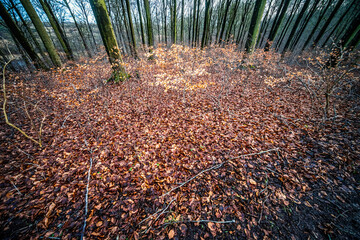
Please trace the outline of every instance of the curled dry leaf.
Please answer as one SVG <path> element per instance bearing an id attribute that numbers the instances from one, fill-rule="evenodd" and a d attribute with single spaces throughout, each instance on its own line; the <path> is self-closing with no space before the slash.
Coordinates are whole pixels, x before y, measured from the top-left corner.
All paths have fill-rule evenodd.
<path id="1" fill-rule="evenodd" d="M 169 239 L 175 238 L 174 237 L 175 233 L 173 229 L 171 229 L 168 234 Z"/>

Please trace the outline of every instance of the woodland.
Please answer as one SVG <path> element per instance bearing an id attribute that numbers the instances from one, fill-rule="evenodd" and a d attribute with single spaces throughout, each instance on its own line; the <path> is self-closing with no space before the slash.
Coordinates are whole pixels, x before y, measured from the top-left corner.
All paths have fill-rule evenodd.
<path id="1" fill-rule="evenodd" d="M 293 239 L 360 239 L 360 18 L 360 1 L 355 0 L 8 0 L 0 0 L 0 56 L 1 78 L 0 156 L 0 239 Z"/>

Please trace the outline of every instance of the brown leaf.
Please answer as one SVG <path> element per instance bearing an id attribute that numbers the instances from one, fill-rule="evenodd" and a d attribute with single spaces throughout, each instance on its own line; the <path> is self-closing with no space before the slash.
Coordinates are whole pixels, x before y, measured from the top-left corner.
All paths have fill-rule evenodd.
<path id="1" fill-rule="evenodd" d="M 171 229 L 168 234 L 169 239 L 172 239 L 174 237 L 175 233 L 173 229 Z"/>
<path id="2" fill-rule="evenodd" d="M 103 225 L 103 223 L 104 222 L 100 221 L 96 223 L 96 226 L 99 227 Z"/>
<path id="3" fill-rule="evenodd" d="M 255 180 L 251 179 L 249 179 L 250 184 L 255 185 L 257 184 Z"/>

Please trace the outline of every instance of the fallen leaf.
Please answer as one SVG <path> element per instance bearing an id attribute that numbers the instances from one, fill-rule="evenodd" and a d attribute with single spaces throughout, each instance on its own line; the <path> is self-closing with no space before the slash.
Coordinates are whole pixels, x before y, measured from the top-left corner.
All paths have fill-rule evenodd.
<path id="1" fill-rule="evenodd" d="M 174 237 L 175 233 L 173 229 L 171 229 L 168 234 L 169 239 L 172 239 Z"/>

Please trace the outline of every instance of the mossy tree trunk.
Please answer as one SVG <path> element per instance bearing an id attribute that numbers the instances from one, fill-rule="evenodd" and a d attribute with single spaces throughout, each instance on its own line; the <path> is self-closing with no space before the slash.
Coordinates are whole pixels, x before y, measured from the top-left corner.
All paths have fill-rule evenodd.
<path id="1" fill-rule="evenodd" d="M 33 48 L 27 40 L 25 36 L 24 36 L 22 32 L 17 25 L 13 20 L 8 12 L 2 3 L 1 1 L 0 4 L 0 15 L 3 20 L 8 27 L 13 37 L 18 41 L 34 63 L 34 66 L 39 69 L 47 69 L 46 65 L 45 65 L 36 53 Z"/>
<path id="2" fill-rule="evenodd" d="M 14 3 L 13 0 L 8 1 L 10 2 L 12 9 L 14 9 L 17 14 L 19 18 L 26 30 L 29 34 L 35 46 L 39 52 L 42 57 L 44 57 L 45 56 L 43 50 L 40 45 L 40 44 L 37 40 L 35 36 L 31 30 L 28 24 L 24 19 L 22 15 L 19 10 Z"/>
<path id="3" fill-rule="evenodd" d="M 106 6 L 104 0 L 90 0 L 91 7 L 93 11 L 100 33 L 107 53 L 111 64 L 113 69 L 113 73 L 110 80 L 117 81 L 122 81 L 129 77 L 123 66 L 123 62 L 118 45 L 116 40 L 115 35 Z"/>
<path id="4" fill-rule="evenodd" d="M 39 0 L 40 3 L 43 8 L 56 35 L 61 45 L 64 50 L 66 55 L 69 60 L 74 60 L 74 58 L 72 50 L 68 41 L 56 17 L 51 8 L 51 7 L 47 1 L 48 0 Z"/>
<path id="5" fill-rule="evenodd" d="M 256 0 L 251 20 L 250 25 L 247 42 L 246 45 L 246 49 L 247 53 L 252 53 L 254 50 L 258 36 L 261 23 L 261 21 L 263 14 L 265 8 L 266 0 Z"/>
<path id="6" fill-rule="evenodd" d="M 55 67 L 60 67 L 62 64 L 61 60 L 56 50 L 54 45 L 46 31 L 45 27 L 44 26 L 32 5 L 29 0 L 20 0 L 23 6 L 28 14 L 36 29 L 47 51 L 49 55 L 51 60 Z"/>

